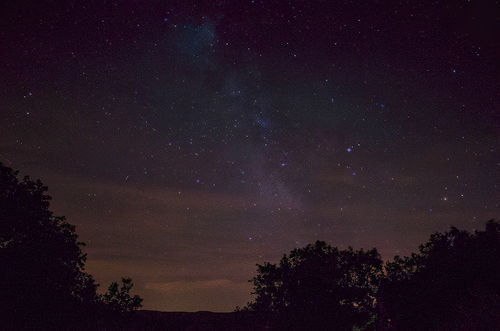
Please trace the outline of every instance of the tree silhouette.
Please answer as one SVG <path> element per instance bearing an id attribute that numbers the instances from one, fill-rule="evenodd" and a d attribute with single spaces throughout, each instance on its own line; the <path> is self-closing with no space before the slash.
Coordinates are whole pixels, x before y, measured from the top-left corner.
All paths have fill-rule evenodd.
<path id="1" fill-rule="evenodd" d="M 374 297 L 382 272 L 382 262 L 376 249 L 365 251 L 361 250 L 356 251 L 351 248 L 342 251 L 318 240 L 315 244 L 291 251 L 288 255 L 284 255 L 278 265 L 269 263 L 258 265 L 257 276 L 253 278 L 255 301 L 248 305 L 248 309 L 257 312 L 267 320 L 270 328 L 276 329 L 311 330 L 352 330 L 354 326 L 360 326 L 370 323 L 373 317 L 374 309 Z"/>
<path id="2" fill-rule="evenodd" d="M 112 311 L 121 313 L 131 311 L 140 308 L 142 300 L 138 295 L 131 296 L 130 291 L 133 287 L 132 279 L 128 278 L 122 278 L 122 284 L 120 288 L 117 282 L 113 282 L 109 287 L 107 292 L 101 296 L 102 302 L 106 304 Z"/>
<path id="3" fill-rule="evenodd" d="M 77 309 L 87 309 L 89 304 L 96 302 L 96 285 L 92 277 L 83 271 L 86 256 L 81 251 L 82 243 L 78 242 L 74 226 L 67 223 L 64 217 L 54 216 L 49 209 L 50 196 L 46 195 L 47 188 L 39 180 L 33 181 L 28 177 L 18 181 L 18 172 L 0 164 L 0 272 L 1 310 L 11 323 L 11 327 L 55 327 L 64 324 L 64 320 L 77 318 L 74 313 Z"/>
<path id="4" fill-rule="evenodd" d="M 39 180 L 33 181 L 27 176 L 19 181 L 18 172 L 0 163 L 0 297 L 1 329 L 66 329 L 70 324 L 72 329 L 88 329 L 94 326 L 93 321 L 109 309 L 106 301 L 96 294 L 97 285 L 91 275 L 84 271 L 86 256 L 81 249 L 84 244 L 77 241 L 78 237 L 75 231 L 75 227 L 67 222 L 64 217 L 56 216 L 48 209 L 51 197 L 46 194 L 48 188 Z M 130 304 L 121 307 L 128 309 L 138 308 L 141 300 L 134 297 Z M 127 280 L 125 291 L 121 296 L 126 299 L 132 283 Z"/>
<path id="5" fill-rule="evenodd" d="M 381 328 L 397 330 L 500 330 L 500 224 L 489 220 L 484 231 L 477 231 L 472 234 L 453 227 L 447 232 L 433 234 L 428 242 L 420 246 L 419 252 L 404 258 L 396 256 L 393 262 L 387 263 L 386 268 L 387 276 L 382 283 L 378 296 L 381 319 Z"/>

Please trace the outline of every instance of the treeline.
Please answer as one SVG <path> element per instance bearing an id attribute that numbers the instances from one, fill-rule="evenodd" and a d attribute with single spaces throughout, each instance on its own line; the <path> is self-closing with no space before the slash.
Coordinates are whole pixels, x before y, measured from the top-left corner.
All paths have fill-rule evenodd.
<path id="1" fill-rule="evenodd" d="M 141 298 L 130 294 L 133 284 L 130 279 L 123 278 L 120 284 L 113 282 L 104 294 L 97 294 L 98 283 L 84 270 L 86 257 L 81 249 L 84 244 L 79 241 L 74 227 L 67 222 L 64 217 L 56 216 L 48 209 L 51 197 L 46 194 L 47 188 L 39 180 L 34 181 L 27 177 L 19 180 L 17 171 L 0 164 L 0 330 L 85 330 L 108 329 L 116 325 L 117 329 L 128 316 L 128 312 L 141 307 Z"/>
<path id="2" fill-rule="evenodd" d="M 418 252 L 406 257 L 397 256 L 391 261 L 384 264 L 377 250 L 340 250 L 321 241 L 292 251 L 275 264 L 267 263 L 258 266 L 257 275 L 253 279 L 255 300 L 239 311 L 250 311 L 257 313 L 259 328 L 278 330 L 481 330 L 500 330 L 500 224 L 492 220 L 486 223 L 485 230 L 472 233 L 452 227 L 448 232 L 432 234 L 428 241 L 420 246 Z"/>
<path id="3" fill-rule="evenodd" d="M 391 261 L 384 263 L 376 249 L 365 250 L 339 249 L 320 241 L 302 248 L 294 249 L 276 264 L 266 263 L 257 266 L 257 275 L 252 279 L 254 300 L 235 314 L 235 321 L 242 321 L 237 330 L 500 330 L 500 224 L 491 219 L 483 230 L 470 233 L 453 227 L 445 233 L 436 233 L 414 253 L 406 257 L 397 256 Z M 98 284 L 85 270 L 86 255 L 82 251 L 83 243 L 79 242 L 74 228 L 63 217 L 55 216 L 49 209 L 50 198 L 44 185 L 27 177 L 19 180 L 17 171 L 0 164 L 0 330 L 121 330 L 164 329 L 163 322 L 149 319 L 148 314 L 135 315 L 131 312 L 141 307 L 142 298 L 130 293 L 133 286 L 131 279 L 122 278 L 121 284 L 112 283 L 104 294 L 97 293 Z"/>

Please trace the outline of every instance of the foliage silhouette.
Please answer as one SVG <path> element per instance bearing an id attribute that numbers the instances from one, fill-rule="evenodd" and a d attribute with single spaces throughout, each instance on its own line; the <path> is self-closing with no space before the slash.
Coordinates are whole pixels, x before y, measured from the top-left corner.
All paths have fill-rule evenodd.
<path id="1" fill-rule="evenodd" d="M 137 309 L 141 307 L 142 298 L 136 295 L 132 296 L 130 295 L 130 291 L 133 287 L 132 279 L 128 278 L 122 278 L 122 284 L 120 288 L 118 283 L 114 282 L 109 286 L 108 290 L 105 294 L 101 295 L 101 300 L 113 311 L 121 313 L 131 311 Z"/>
<path id="2" fill-rule="evenodd" d="M 382 261 L 376 249 L 365 251 L 361 250 L 357 251 L 352 249 L 342 250 L 329 246 L 324 242 L 318 241 L 314 244 L 291 251 L 289 255 L 284 255 L 278 265 L 269 263 L 258 265 L 257 276 L 253 278 L 255 301 L 250 303 L 246 309 L 260 313 L 263 318 L 267 320 L 268 327 L 275 329 L 308 330 L 351 330 L 355 327 L 368 324 L 373 320 L 375 291 L 382 275 Z"/>
<path id="3" fill-rule="evenodd" d="M 46 194 L 48 188 L 39 180 L 33 181 L 27 176 L 19 181 L 18 172 L 0 163 L 0 310 L 2 321 L 2 329 L 58 329 L 67 328 L 70 324 L 72 329 L 87 329 L 95 327 L 94 321 L 113 308 L 109 303 L 96 293 L 97 285 L 92 276 L 84 271 L 86 256 L 81 249 L 84 244 L 77 241 L 78 237 L 75 231 L 75 227 L 67 222 L 64 217 L 56 216 L 49 210 L 50 196 Z M 120 293 L 120 302 L 129 302 L 120 306 L 124 309 L 134 309 L 140 307 L 140 300 L 136 296 L 129 301 L 127 296 L 132 284 L 127 280 L 125 291 Z"/>
<path id="4" fill-rule="evenodd" d="M 301 330 L 350 330 L 354 329 L 377 330 L 500 330 L 500 283 L 497 278 L 500 273 L 500 224 L 492 220 L 487 222 L 485 230 L 472 233 L 452 227 L 448 232 L 432 234 L 427 243 L 421 245 L 418 252 L 408 257 L 396 257 L 382 267 L 380 257 L 375 249 L 369 251 L 339 250 L 319 241 L 312 245 L 297 249 L 284 256 L 278 264 L 266 263 L 258 266 L 257 276 L 253 278 L 255 300 L 237 312 L 254 312 L 256 326 L 264 320 L 261 328 Z"/>
<path id="5" fill-rule="evenodd" d="M 500 330 L 500 225 L 492 220 L 487 223 L 485 231 L 476 231 L 472 234 L 453 227 L 447 232 L 433 234 L 428 242 L 420 246 L 419 252 L 403 258 L 396 256 L 394 260 L 386 264 L 386 276 L 382 283 L 378 294 L 380 319 L 380 328 L 394 330 Z"/>

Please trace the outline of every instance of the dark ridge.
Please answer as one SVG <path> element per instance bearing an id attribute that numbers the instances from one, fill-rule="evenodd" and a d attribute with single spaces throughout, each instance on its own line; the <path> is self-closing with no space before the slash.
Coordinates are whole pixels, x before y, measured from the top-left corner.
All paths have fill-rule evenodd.
<path id="1" fill-rule="evenodd" d="M 207 311 L 191 312 L 168 312 L 145 310 L 135 311 L 130 323 L 128 323 L 126 330 L 176 330 L 180 331 L 187 330 L 191 331 L 204 330 L 239 330 L 243 331 L 248 330 L 256 330 L 261 329 L 253 313 L 249 312 L 211 312 Z"/>

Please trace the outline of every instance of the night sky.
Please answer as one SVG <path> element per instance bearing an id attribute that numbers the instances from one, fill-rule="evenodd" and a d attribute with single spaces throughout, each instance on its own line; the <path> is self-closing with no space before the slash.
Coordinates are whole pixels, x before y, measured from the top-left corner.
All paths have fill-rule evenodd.
<path id="1" fill-rule="evenodd" d="M 88 254 L 87 269 L 103 287 L 122 276 L 132 277 L 147 309 L 195 311 L 200 310 L 229 311 L 250 301 L 251 285 L 246 281 L 255 275 L 255 263 L 278 260 L 282 254 L 320 239 L 339 247 L 378 248 L 385 259 L 414 251 L 432 232 L 445 230 L 452 224 L 469 230 L 483 227 L 486 220 L 500 215 L 500 37 L 500 3 L 496 1 L 223 1 L 43 1 L 9 1 L 2 4 L 0 95 L 0 161 L 46 183 L 53 198 L 52 210 L 74 224 Z"/>

